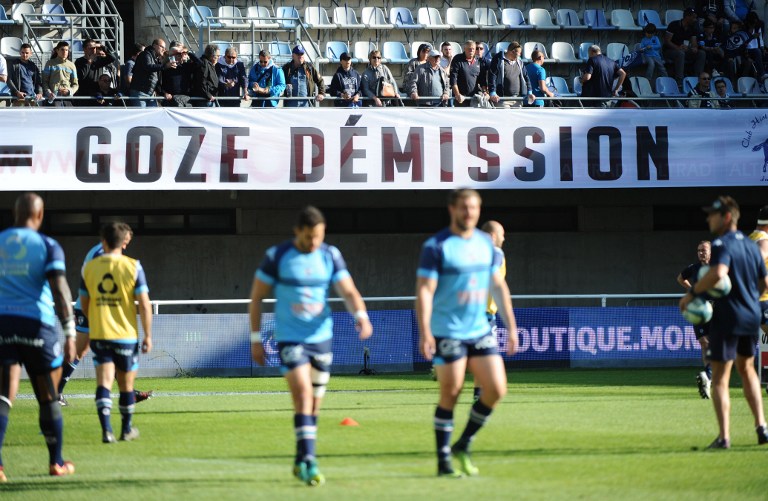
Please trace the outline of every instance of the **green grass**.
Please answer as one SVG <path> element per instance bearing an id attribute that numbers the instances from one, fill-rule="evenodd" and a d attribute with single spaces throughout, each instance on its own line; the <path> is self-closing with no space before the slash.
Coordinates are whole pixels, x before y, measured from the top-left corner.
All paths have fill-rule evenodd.
<path id="1" fill-rule="evenodd" d="M 74 380 L 70 384 L 71 405 L 65 409 L 65 457 L 77 463 L 77 472 L 73 477 L 57 479 L 47 477 L 47 453 L 38 429 L 36 404 L 32 398 L 19 399 L 14 406 L 3 452 L 9 483 L 0 486 L 0 499 L 214 499 L 423 500 L 570 499 L 691 499 L 766 499 L 768 446 L 757 447 L 750 413 L 738 388 L 732 389 L 732 450 L 715 453 L 701 450 L 718 434 L 711 402 L 698 398 L 694 369 L 634 370 L 529 371 L 510 374 L 509 394 L 474 442 L 474 458 L 482 476 L 460 480 L 436 479 L 432 417 L 437 396 L 436 384 L 425 375 L 411 376 L 333 377 L 320 419 L 318 453 L 327 484 L 315 489 L 301 485 L 290 473 L 294 448 L 291 407 L 283 379 L 141 379 L 137 387 L 156 390 L 156 398 L 138 405 L 134 423 L 142 430 L 139 442 L 102 445 L 93 399 L 94 381 Z M 457 434 L 466 421 L 471 391 L 468 387 L 456 413 Z M 347 416 L 361 423 L 358 428 L 338 425 Z M 117 428 L 119 419 L 115 401 L 113 423 Z M 29 394 L 30 386 L 24 382 L 21 391 Z M 187 397 L 183 392 L 201 392 Z"/>

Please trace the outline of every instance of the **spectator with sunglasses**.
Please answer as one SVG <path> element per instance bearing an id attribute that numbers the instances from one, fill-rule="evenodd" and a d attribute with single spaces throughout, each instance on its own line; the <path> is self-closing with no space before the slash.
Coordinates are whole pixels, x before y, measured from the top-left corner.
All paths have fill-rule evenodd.
<path id="1" fill-rule="evenodd" d="M 237 98 L 246 101 L 250 100 L 247 89 L 248 74 L 243 63 L 238 60 L 237 49 L 230 47 L 225 50 L 224 59 L 218 61 L 215 67 L 219 83 L 219 97 Z M 219 102 L 221 107 L 240 107 L 240 101 L 233 99 L 221 99 Z"/>

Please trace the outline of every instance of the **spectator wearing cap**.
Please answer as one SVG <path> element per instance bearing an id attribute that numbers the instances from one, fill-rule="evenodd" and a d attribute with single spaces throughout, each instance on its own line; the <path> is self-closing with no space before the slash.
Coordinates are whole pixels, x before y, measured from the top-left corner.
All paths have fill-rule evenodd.
<path id="1" fill-rule="evenodd" d="M 685 74 L 685 66 L 687 62 L 693 64 L 693 72 L 697 75 L 703 71 L 706 63 L 706 52 L 699 50 L 697 38 L 699 31 L 698 17 L 694 8 L 686 8 L 682 20 L 674 21 L 668 25 L 664 38 L 663 53 L 664 58 L 673 64 L 673 73 L 678 85 L 682 85 Z"/>
<path id="2" fill-rule="evenodd" d="M 427 55 L 427 62 L 418 66 L 410 84 L 409 94 L 414 101 L 416 101 L 418 106 L 436 107 L 437 106 L 446 106 L 449 104 L 450 86 L 449 81 L 447 76 L 440 66 L 439 62 L 441 55 L 437 50 L 431 50 Z M 421 97 L 434 97 L 438 99 L 426 101 L 417 101 Z"/>
<path id="3" fill-rule="evenodd" d="M 238 60 L 237 50 L 233 47 L 229 47 L 225 51 L 223 59 L 218 61 L 215 66 L 219 81 L 219 97 L 239 98 L 219 100 L 221 106 L 226 107 L 240 107 L 240 98 L 248 102 L 250 98 L 247 91 L 247 72 L 243 63 Z"/>
<path id="4" fill-rule="evenodd" d="M 214 44 L 210 44 L 205 47 L 201 64 L 197 67 L 193 77 L 192 94 L 195 98 L 199 98 L 192 102 L 195 107 L 213 107 L 217 105 L 217 99 L 219 91 L 219 81 L 215 66 L 220 57 L 220 51 L 218 45 Z"/>
<path id="5" fill-rule="evenodd" d="M 268 50 L 264 49 L 259 52 L 258 56 L 259 60 L 250 71 L 248 81 L 248 92 L 253 99 L 251 107 L 276 108 L 280 102 L 276 99 L 265 99 L 268 98 L 276 98 L 282 95 L 286 88 L 285 75 L 283 71 L 275 65 Z"/>
<path id="6" fill-rule="evenodd" d="M 532 85 L 527 71 L 521 57 L 522 47 L 518 41 L 512 41 L 505 52 L 498 52 L 493 58 L 489 67 L 488 76 L 489 100 L 496 105 L 501 101 L 503 108 L 520 108 L 524 103 L 520 100 L 503 100 L 499 98 L 522 97 L 529 96 L 529 100 L 533 101 Z"/>
<path id="7" fill-rule="evenodd" d="M 54 97 L 65 97 L 73 95 L 78 89 L 77 71 L 73 62 L 69 60 L 69 43 L 62 41 L 57 44 L 52 53 L 52 57 L 46 64 L 42 73 L 42 82 L 44 94 L 48 101 L 48 104 L 59 107 L 68 106 L 72 106 L 70 101 L 62 101 Z"/>
<path id="8" fill-rule="evenodd" d="M 432 46 L 426 42 L 418 46 L 416 57 L 410 59 L 406 66 L 403 78 L 403 88 L 407 90 L 411 87 L 411 80 L 415 77 L 415 73 L 418 66 L 427 63 L 428 55 L 432 50 Z"/>
<path id="9" fill-rule="evenodd" d="M 351 55 L 344 51 L 340 56 L 340 65 L 333 76 L 329 89 L 329 95 L 336 98 L 334 105 L 338 107 L 360 107 L 361 85 L 361 76 L 352 66 Z"/>
<path id="10" fill-rule="evenodd" d="M 312 64 L 305 60 L 305 51 L 302 46 L 298 45 L 292 49 L 292 61 L 286 64 L 282 68 L 285 76 L 286 88 L 286 97 L 306 97 L 310 98 L 314 96 L 317 102 L 321 102 L 325 96 L 325 86 L 322 78 Z M 306 107 L 310 106 L 310 99 L 302 99 L 300 100 L 289 100 L 284 103 L 284 107 Z"/>
<path id="11" fill-rule="evenodd" d="M 455 56 L 451 61 L 450 72 L 450 83 L 455 100 L 456 106 L 469 106 L 472 96 L 478 93 L 482 93 L 480 77 L 484 66 L 481 62 L 480 58 L 476 56 L 476 43 L 472 40 L 467 40 L 464 45 L 464 52 Z"/>

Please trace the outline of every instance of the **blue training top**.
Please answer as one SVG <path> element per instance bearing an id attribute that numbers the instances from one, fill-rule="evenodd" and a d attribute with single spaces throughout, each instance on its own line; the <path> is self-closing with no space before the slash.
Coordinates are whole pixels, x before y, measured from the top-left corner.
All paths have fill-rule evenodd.
<path id="1" fill-rule="evenodd" d="M 265 258 L 256 273 L 256 278 L 273 287 L 276 300 L 275 314 L 276 320 L 275 339 L 280 342 L 318 343 L 332 338 L 332 329 L 333 323 L 327 302 L 329 286 L 350 276 L 345 262 L 339 250 L 333 246 L 323 244 L 315 251 L 306 254 L 298 250 L 292 240 L 267 249 Z"/>
<path id="2" fill-rule="evenodd" d="M 82 265 L 80 274 L 81 276 L 88 262 L 89 262 L 95 258 L 100 256 L 104 254 L 104 250 L 100 242 L 89 250 L 85 257 Z M 79 293 L 74 306 L 74 308 L 81 311 L 81 301 Z"/>
<path id="3" fill-rule="evenodd" d="M 728 275 L 732 284 L 731 293 L 715 301 L 713 318 L 711 324 L 711 332 L 721 335 L 751 336 L 759 333 L 761 314 L 759 302 L 758 279 L 763 279 L 767 273 L 765 264 L 755 243 L 739 231 L 732 231 L 712 241 L 712 254 L 709 266 L 723 264 L 729 267 Z"/>
<path id="4" fill-rule="evenodd" d="M 31 229 L 17 227 L 8 229 L 0 233 L 0 315 L 20 316 L 37 320 L 49 326 L 55 326 L 55 316 L 52 293 L 48 281 L 48 277 L 65 272 L 65 257 L 61 246 L 54 240 Z"/>
<path id="5" fill-rule="evenodd" d="M 433 300 L 433 310 L 430 324 L 434 336 L 462 340 L 473 339 L 488 333 L 490 328 L 486 315 L 487 298 L 492 275 L 498 271 L 502 263 L 502 253 L 496 253 L 490 235 L 476 229 L 469 238 L 465 239 L 446 229 L 426 241 L 423 246 L 417 276 L 437 280 L 437 286 Z"/>

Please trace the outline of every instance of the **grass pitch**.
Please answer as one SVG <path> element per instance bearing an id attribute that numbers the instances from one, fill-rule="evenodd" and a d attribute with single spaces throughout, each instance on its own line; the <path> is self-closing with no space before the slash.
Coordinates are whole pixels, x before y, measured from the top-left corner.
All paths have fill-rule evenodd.
<path id="1" fill-rule="evenodd" d="M 47 477 L 47 453 L 37 425 L 37 406 L 25 381 L 20 390 L 27 395 L 15 403 L 2 455 L 10 482 L 0 485 L 1 500 L 175 499 L 372 500 L 623 499 L 687 499 L 699 501 L 709 499 L 765 500 L 768 496 L 768 446 L 757 446 L 751 416 L 739 388 L 732 388 L 732 450 L 705 453 L 704 449 L 718 433 L 711 402 L 699 399 L 694 369 L 634 370 L 527 371 L 510 373 L 509 394 L 477 437 L 472 451 L 481 476 L 456 480 L 436 478 L 432 416 L 437 397 L 436 384 L 427 375 L 332 377 L 319 423 L 318 456 L 328 484 L 314 489 L 303 485 L 291 476 L 294 443 L 290 399 L 281 378 L 235 379 L 139 379 L 138 388 L 155 390 L 156 398 L 137 405 L 135 424 L 143 433 L 137 442 L 102 445 L 93 396 L 95 388 L 93 380 L 72 380 L 67 389 L 71 405 L 65 409 L 65 457 L 75 462 L 78 473 L 68 478 Z M 455 416 L 457 435 L 464 428 L 472 395 L 469 382 Z M 358 421 L 359 427 L 339 426 L 346 416 Z M 120 425 L 116 400 L 112 420 L 116 431 Z"/>

